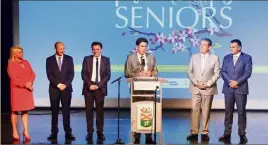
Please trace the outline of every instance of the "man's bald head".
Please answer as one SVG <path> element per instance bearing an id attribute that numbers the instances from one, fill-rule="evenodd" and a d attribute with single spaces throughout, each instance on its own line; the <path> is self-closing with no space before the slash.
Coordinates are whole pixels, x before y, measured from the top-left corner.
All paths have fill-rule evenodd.
<path id="1" fill-rule="evenodd" d="M 65 47 L 63 43 L 64 42 L 59 42 L 59 41 L 54 44 L 55 51 L 56 49 L 56 54 L 60 56 L 62 56 L 63 55 L 65 51 Z"/>

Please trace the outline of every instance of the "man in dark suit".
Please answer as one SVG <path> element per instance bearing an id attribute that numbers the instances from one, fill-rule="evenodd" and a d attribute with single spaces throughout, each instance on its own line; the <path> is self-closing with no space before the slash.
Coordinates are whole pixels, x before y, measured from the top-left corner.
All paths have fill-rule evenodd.
<path id="1" fill-rule="evenodd" d="M 68 140 L 75 140 L 75 138 L 72 134 L 72 130 L 70 126 L 70 107 L 72 95 L 72 83 L 74 76 L 74 69 L 73 58 L 70 56 L 64 54 L 65 47 L 63 43 L 61 42 L 56 42 L 54 46 L 57 53 L 51 56 L 46 59 L 46 69 L 47 77 L 50 83 L 49 85 L 50 105 L 51 103 L 52 119 L 51 123 L 52 125 L 51 134 L 48 138 L 48 140 L 57 139 L 58 127 L 58 116 L 60 108 L 59 109 L 59 104 L 61 101 L 62 107 L 63 123 L 65 134 L 65 138 Z"/>
<path id="2" fill-rule="evenodd" d="M 223 89 L 222 91 L 225 97 L 225 122 L 224 120 L 225 129 L 224 133 L 219 139 L 219 141 L 229 141 L 231 136 L 232 126 L 233 120 L 234 104 L 236 103 L 238 115 L 238 133 L 240 137 L 240 143 L 246 143 L 247 141 L 246 134 L 245 129 L 246 131 L 246 110 L 247 96 L 249 92 L 248 85 L 248 80 L 251 76 L 252 72 L 252 59 L 250 55 L 241 52 L 242 45 L 240 40 L 236 39 L 231 41 L 230 48 L 231 54 L 225 56 L 223 62 L 221 70 L 221 74 L 224 81 Z"/>
<path id="3" fill-rule="evenodd" d="M 102 55 L 102 43 L 98 42 L 93 42 L 91 45 L 93 55 L 88 56 L 84 57 L 81 75 L 84 83 L 83 84 L 83 89 L 82 94 L 84 95 L 85 99 L 86 111 L 87 127 L 87 131 L 88 133 L 86 137 L 89 143 L 93 143 L 92 137 L 94 132 L 93 125 L 93 113 L 94 103 L 95 101 L 96 111 L 96 123 L 97 127 L 98 143 L 102 143 L 105 138 L 103 134 L 104 118 L 103 108 L 104 106 L 104 99 L 106 95 L 107 97 L 107 83 L 110 79 L 111 75 L 110 64 L 110 60 L 109 58 Z"/>

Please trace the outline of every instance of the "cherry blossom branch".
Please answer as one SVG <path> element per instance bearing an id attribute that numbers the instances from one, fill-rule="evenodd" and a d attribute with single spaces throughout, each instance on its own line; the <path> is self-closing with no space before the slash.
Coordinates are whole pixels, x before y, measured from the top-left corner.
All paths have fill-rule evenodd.
<path id="1" fill-rule="evenodd" d="M 188 50 L 190 54 L 188 55 L 192 56 L 192 52 L 191 48 L 187 47 L 188 48 L 184 48 Z"/>
<path id="2" fill-rule="evenodd" d="M 136 33 L 149 36 L 157 36 L 155 35 L 157 34 L 153 33 L 142 32 L 130 27 L 127 27 L 132 30 L 130 32 L 131 34 Z"/>
<path id="3" fill-rule="evenodd" d="M 164 51 L 165 51 L 163 47 L 161 46 L 163 45 L 159 45 L 154 48 L 149 49 L 149 50 L 156 51 L 160 48 Z"/>
<path id="4" fill-rule="evenodd" d="M 164 51 L 165 51 L 162 45 L 159 45 L 157 46 L 148 50 L 152 51 L 156 51 L 160 48 Z M 135 48 L 131 50 L 130 53 L 132 53 L 136 52 L 136 48 Z"/>
<path id="5" fill-rule="evenodd" d="M 232 34 L 231 33 L 223 32 L 213 32 L 214 35 L 215 33 L 215 35 L 220 37 L 227 36 L 232 36 Z M 212 33 L 206 29 L 208 28 L 203 29 L 205 30 L 200 30 L 197 32 L 194 33 L 196 34 L 208 33 Z"/>
<path id="6" fill-rule="evenodd" d="M 219 26 L 220 24 L 220 23 L 215 17 L 214 15 L 212 18 Z M 207 18 L 208 17 L 212 15 L 212 10 L 209 10 L 208 12 L 209 14 L 206 13 Z M 192 6 L 193 6 L 200 10 L 201 8 L 196 4 L 192 4 Z M 222 31 L 223 31 L 221 27 L 220 29 Z"/>

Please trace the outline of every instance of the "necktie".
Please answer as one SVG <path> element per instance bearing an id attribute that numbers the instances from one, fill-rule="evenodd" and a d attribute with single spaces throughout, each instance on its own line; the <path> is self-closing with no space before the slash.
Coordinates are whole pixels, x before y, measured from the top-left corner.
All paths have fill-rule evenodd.
<path id="1" fill-rule="evenodd" d="M 145 65 L 144 67 L 145 64 L 141 64 L 143 63 L 143 56 L 140 57 L 141 67 L 141 71 L 145 71 L 144 70 Z M 144 59 L 144 61 L 145 61 L 145 60 Z"/>
<path id="2" fill-rule="evenodd" d="M 61 58 L 63 57 L 59 56 L 58 59 L 58 66 L 60 71 L 61 71 L 62 63 Z"/>
<path id="3" fill-rule="evenodd" d="M 233 58 L 234 66 L 236 64 L 238 57 L 239 56 L 234 55 Z"/>
<path id="4" fill-rule="evenodd" d="M 98 76 L 99 78 L 98 73 L 98 67 L 99 67 L 98 63 L 99 65 L 98 58 L 96 58 L 96 78 L 95 82 L 98 83 L 99 81 L 99 79 Z"/>

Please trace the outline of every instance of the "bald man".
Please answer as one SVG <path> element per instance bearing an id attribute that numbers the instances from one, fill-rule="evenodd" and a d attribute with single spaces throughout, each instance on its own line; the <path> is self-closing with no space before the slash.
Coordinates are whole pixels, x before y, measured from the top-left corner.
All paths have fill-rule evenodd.
<path id="1" fill-rule="evenodd" d="M 72 134 L 72 130 L 70 126 L 70 107 L 73 89 L 72 88 L 72 83 L 74 76 L 74 69 L 73 58 L 70 56 L 64 54 L 65 50 L 65 45 L 61 42 L 57 42 L 54 44 L 55 50 L 55 54 L 54 54 L 46 59 L 46 69 L 47 77 L 50 83 L 49 84 L 49 91 L 50 101 L 52 114 L 51 127 L 52 125 L 51 131 L 51 135 L 46 139 L 50 140 L 57 139 L 58 127 L 58 116 L 60 108 L 59 109 L 59 104 L 61 101 L 62 109 L 63 121 L 63 125 L 65 133 L 65 139 L 70 140 L 75 140 L 75 138 Z"/>

